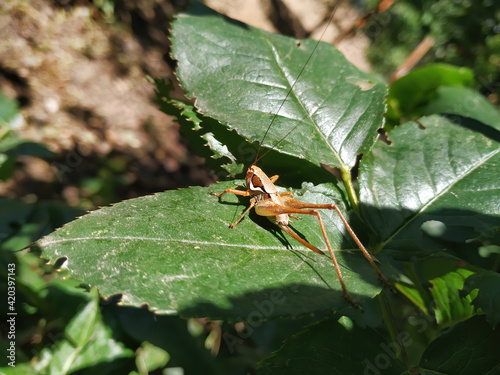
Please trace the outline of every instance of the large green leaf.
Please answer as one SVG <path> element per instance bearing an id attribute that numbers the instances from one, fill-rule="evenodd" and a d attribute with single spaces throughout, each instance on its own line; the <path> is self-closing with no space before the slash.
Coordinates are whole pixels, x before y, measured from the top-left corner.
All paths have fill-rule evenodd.
<path id="1" fill-rule="evenodd" d="M 119 293 L 123 294 L 123 304 L 138 306 L 146 303 L 154 310 L 166 313 L 179 313 L 190 316 L 224 317 L 234 319 L 252 319 L 253 314 L 266 318 L 274 316 L 305 314 L 309 312 L 336 310 L 350 305 L 343 297 L 331 259 L 306 249 L 285 235 L 266 219 L 252 213 L 233 229 L 227 227 L 235 221 L 248 203 L 228 194 L 220 202 L 205 188 L 191 188 L 166 192 L 127 201 L 95 211 L 63 227 L 40 241 L 38 245 L 52 262 L 59 257 L 68 257 L 67 267 L 74 277 L 98 288 L 104 297 Z M 382 287 L 375 272 L 354 245 L 334 212 L 328 211 L 322 213 L 333 248 L 354 250 L 337 252 L 349 292 L 361 303 L 377 294 Z M 313 217 L 305 217 L 291 226 L 300 234 L 320 248 L 325 249 L 317 219 Z M 317 187 L 309 186 L 301 199 L 310 202 L 332 202 L 330 185 Z M 235 185 L 231 181 L 212 186 L 218 192 Z"/>
<path id="2" fill-rule="evenodd" d="M 320 43 L 299 79 L 299 75 L 317 42 L 310 40 L 298 41 L 290 38 L 268 33 L 226 18 L 201 5 L 197 5 L 189 14 L 180 14 L 172 27 L 172 55 L 178 62 L 177 76 L 188 97 L 196 99 L 195 106 L 204 114 L 217 119 L 252 142 L 262 140 L 273 114 L 279 113 L 263 145 L 271 148 L 290 131 L 295 129 L 277 148 L 285 153 L 306 159 L 317 164 L 322 163 L 348 170 L 356 164 L 356 156 L 372 147 L 377 135 L 376 130 L 383 125 L 385 85 L 377 76 L 361 72 L 351 64 L 333 47 L 324 43 Z M 292 86 L 293 89 L 284 105 L 280 108 Z M 249 165 L 254 160 L 246 160 Z"/>
<path id="3" fill-rule="evenodd" d="M 421 119 L 418 123 L 409 123 L 399 127 L 390 133 L 391 146 L 381 143 L 377 144 L 361 162 L 359 185 L 364 218 L 379 235 L 382 241 L 380 245 L 407 259 L 421 251 L 425 253 L 455 246 L 464 246 L 482 236 L 486 238 L 493 236 L 495 229 L 499 227 L 500 206 L 497 201 L 500 178 L 500 131 L 487 127 L 490 131 L 484 132 L 477 128 L 477 122 L 467 118 L 460 118 L 460 124 L 441 117 L 434 116 Z"/>

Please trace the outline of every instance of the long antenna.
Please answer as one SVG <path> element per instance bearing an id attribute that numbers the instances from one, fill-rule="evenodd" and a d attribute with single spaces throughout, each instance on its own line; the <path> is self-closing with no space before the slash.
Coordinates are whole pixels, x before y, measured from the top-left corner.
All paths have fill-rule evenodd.
<path id="1" fill-rule="evenodd" d="M 281 110 L 293 90 L 295 86 L 305 69 L 319 45 L 323 38 L 328 28 L 332 22 L 335 14 L 341 0 L 337 0 L 334 7 L 331 15 L 320 37 L 316 42 L 314 47 L 300 71 L 292 85 L 289 89 L 285 97 L 277 111 L 274 115 L 262 139 L 261 140 L 257 151 L 256 158 L 253 164 L 255 164 L 261 159 L 268 153 L 275 148 L 285 139 L 297 128 L 299 124 L 295 125 L 290 131 L 268 150 L 264 154 L 259 157 L 259 155 L 263 142 Z"/>

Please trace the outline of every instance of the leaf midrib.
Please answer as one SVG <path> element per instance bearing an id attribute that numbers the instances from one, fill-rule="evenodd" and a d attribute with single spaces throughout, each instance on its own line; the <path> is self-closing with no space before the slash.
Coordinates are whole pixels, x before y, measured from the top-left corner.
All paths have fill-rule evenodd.
<path id="1" fill-rule="evenodd" d="M 297 103 L 298 103 L 309 120 L 311 125 L 316 129 L 320 136 L 323 140 L 323 142 L 342 166 L 342 170 L 346 168 L 337 151 L 333 147 L 333 146 L 328 140 L 323 132 L 311 115 L 307 110 L 295 89 L 295 85 L 298 80 L 300 76 L 296 78 L 294 82 L 290 82 L 286 73 L 284 69 L 284 64 L 280 64 L 281 60 L 276 50 L 276 48 L 269 38 L 264 38 L 268 45 L 277 67 L 281 72 L 288 84 L 287 90 L 290 90 L 290 94 L 286 97 L 288 98 L 291 94 L 295 98 Z M 299 121 L 304 122 L 304 117 Z M 279 112 L 274 115 L 274 116 L 278 116 Z M 281 109 L 281 106 L 278 108 Z"/>

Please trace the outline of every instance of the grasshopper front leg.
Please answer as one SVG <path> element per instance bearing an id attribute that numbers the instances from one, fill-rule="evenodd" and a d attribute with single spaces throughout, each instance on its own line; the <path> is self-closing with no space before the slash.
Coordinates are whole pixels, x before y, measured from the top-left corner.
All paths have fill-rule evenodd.
<path id="1" fill-rule="evenodd" d="M 248 196 L 252 195 L 247 191 L 245 191 L 234 189 L 226 189 L 226 190 L 219 194 L 214 193 L 216 192 L 211 191 L 211 195 L 213 195 L 219 198 L 223 195 L 227 193 L 229 193 L 242 196 Z M 237 221 L 230 225 L 229 228 L 234 228 L 243 218 L 255 205 L 256 203 L 256 199 L 251 197 L 250 201 L 250 205 L 242 214 L 237 220 Z"/>

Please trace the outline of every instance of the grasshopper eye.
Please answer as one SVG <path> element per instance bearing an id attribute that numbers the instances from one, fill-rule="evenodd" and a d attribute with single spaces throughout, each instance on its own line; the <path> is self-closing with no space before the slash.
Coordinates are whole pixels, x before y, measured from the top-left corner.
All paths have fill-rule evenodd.
<path id="1" fill-rule="evenodd" d="M 263 193 L 265 193 L 265 191 L 263 187 L 262 181 L 258 176 L 254 174 L 254 175 L 250 177 L 247 181 L 248 181 L 249 189 L 253 191 L 259 191 Z"/>
<path id="2" fill-rule="evenodd" d="M 263 184 L 261 178 L 256 174 L 254 174 L 251 179 L 251 185 L 257 189 L 263 191 Z"/>

